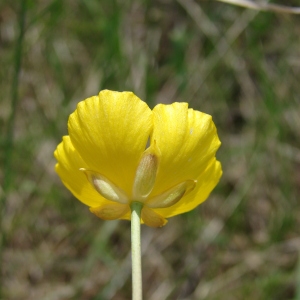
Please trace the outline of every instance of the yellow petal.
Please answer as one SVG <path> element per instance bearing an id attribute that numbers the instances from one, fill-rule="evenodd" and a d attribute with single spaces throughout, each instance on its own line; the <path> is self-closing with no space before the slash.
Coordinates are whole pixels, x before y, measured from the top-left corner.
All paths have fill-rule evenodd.
<path id="1" fill-rule="evenodd" d="M 64 136 L 62 142 L 58 146 L 54 154 L 58 162 L 55 167 L 57 172 L 65 186 L 70 190 L 75 197 L 85 204 L 89 206 L 97 206 L 103 203 L 111 203 L 102 197 L 91 185 L 86 177 L 86 175 L 78 169 L 86 167 L 86 163 L 82 159 L 71 143 L 69 136 Z"/>
<path id="2" fill-rule="evenodd" d="M 162 216 L 162 217 L 167 218 L 190 211 L 206 200 L 210 193 L 214 188 L 217 184 L 222 174 L 221 163 L 214 158 L 211 162 L 208 167 L 197 179 L 197 184 L 194 190 L 187 195 L 182 198 L 177 203 L 170 207 L 166 208 L 155 209 L 153 210 Z"/>
<path id="3" fill-rule="evenodd" d="M 179 201 L 184 195 L 186 195 L 194 189 L 196 184 L 196 181 L 192 180 L 187 180 L 175 186 L 163 193 L 150 199 L 146 202 L 147 207 L 152 208 L 164 208 L 169 207 L 173 205 Z"/>
<path id="4" fill-rule="evenodd" d="M 188 103 L 174 103 L 170 105 L 157 105 L 153 111 L 154 129 L 151 137 L 151 141 L 155 140 L 161 153 L 161 157 L 155 186 L 151 195 L 156 195 L 181 182 L 189 179 L 194 180 L 205 170 L 213 158 L 220 144 L 215 126 L 212 120 L 211 116 L 192 109 L 188 109 Z"/>
<path id="5" fill-rule="evenodd" d="M 144 206 L 142 210 L 141 215 L 142 220 L 147 226 L 154 227 L 160 227 L 164 226 L 167 222 L 167 220 L 163 217 L 149 208 L 145 206 Z"/>
<path id="6" fill-rule="evenodd" d="M 129 220 L 130 222 L 131 218 L 131 213 L 130 209 L 121 217 L 120 218 L 120 219 L 125 220 Z"/>
<path id="7" fill-rule="evenodd" d="M 98 96 L 91 97 L 79 103 L 75 112 L 70 116 L 68 124 L 69 135 L 74 146 L 89 167 L 97 172 L 104 175 L 126 192 L 127 196 L 131 196 L 135 172 L 142 154 L 145 150 L 148 138 L 152 131 L 153 126 L 152 113 L 146 103 L 142 101 L 131 92 L 116 92 L 105 90 L 100 92 Z"/>
<path id="8" fill-rule="evenodd" d="M 100 206 L 96 207 L 92 207 L 91 206 L 90 211 L 98 217 L 104 220 L 114 220 L 119 219 L 128 212 L 129 208 L 129 206 L 127 205 L 116 203 L 113 203 L 109 204 L 103 204 Z"/>
<path id="9" fill-rule="evenodd" d="M 84 172 L 86 174 L 87 178 L 91 184 L 100 194 L 102 196 L 108 200 L 124 204 L 128 204 L 128 198 L 124 191 L 122 190 L 103 175 L 93 171 L 84 169 L 85 168 L 81 168 L 80 171 Z"/>

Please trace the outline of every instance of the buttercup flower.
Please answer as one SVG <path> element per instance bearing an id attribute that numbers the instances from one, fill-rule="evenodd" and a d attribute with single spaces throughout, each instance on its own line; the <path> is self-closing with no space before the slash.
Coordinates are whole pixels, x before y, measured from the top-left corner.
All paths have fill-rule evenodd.
<path id="1" fill-rule="evenodd" d="M 143 204 L 141 216 L 142 222 L 149 226 L 158 227 L 165 225 L 168 218 L 192 210 L 206 199 L 219 180 L 222 174 L 221 165 L 215 158 L 216 152 L 220 145 L 215 126 L 210 115 L 188 108 L 188 103 L 174 103 L 170 105 L 159 104 L 152 110 L 141 100 L 131 92 L 117 92 L 106 90 L 100 92 L 98 96 L 91 97 L 79 103 L 75 112 L 70 115 L 68 123 L 68 129 L 69 135 L 63 137 L 63 141 L 59 144 L 55 152 L 55 156 L 57 160 L 56 171 L 67 188 L 97 216 L 105 220 L 122 219 L 130 220 L 130 206 L 132 202 L 139 202 Z"/>

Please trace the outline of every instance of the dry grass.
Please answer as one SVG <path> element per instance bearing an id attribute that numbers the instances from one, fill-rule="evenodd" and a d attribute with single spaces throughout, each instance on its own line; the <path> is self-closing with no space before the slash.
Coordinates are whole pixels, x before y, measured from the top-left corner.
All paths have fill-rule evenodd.
<path id="1" fill-rule="evenodd" d="M 299 14 L 300 14 L 300 7 L 292 7 L 265 2 L 257 2 L 250 0 L 215 0 L 217 1 L 235 5 L 246 8 L 253 9 L 260 11 L 265 11 L 278 13 Z"/>
<path id="2" fill-rule="evenodd" d="M 53 151 L 63 135 L 67 134 L 67 119 L 79 100 L 98 93 L 100 89 L 132 90 L 152 107 L 159 102 L 189 101 L 191 107 L 211 114 L 217 126 L 222 145 L 217 155 L 223 166 L 224 174 L 220 183 L 207 202 L 190 213 L 174 218 L 162 229 L 142 228 L 144 287 L 145 299 L 156 300 L 161 299 L 222 300 L 245 299 L 300 300 L 299 238 L 300 228 L 299 198 L 300 190 L 300 86 L 300 44 L 299 37 L 300 19 L 296 16 L 248 10 L 212 1 L 177 0 L 133 1 L 56 0 L 13 2 L 0 3 L 1 81 L 0 127 L 1 133 L 1 181 L 3 246 L 2 251 L 2 298 L 11 300 L 36 299 L 50 300 L 71 299 L 131 299 L 130 226 L 129 222 L 103 222 L 95 217 L 63 187 L 54 171 Z M 25 19 L 24 38 L 19 37 L 21 3 L 25 3 L 24 10 Z M 18 70 L 17 64 L 19 47 L 22 67 Z M 298 1 L 284 1 L 284 5 L 295 6 Z"/>

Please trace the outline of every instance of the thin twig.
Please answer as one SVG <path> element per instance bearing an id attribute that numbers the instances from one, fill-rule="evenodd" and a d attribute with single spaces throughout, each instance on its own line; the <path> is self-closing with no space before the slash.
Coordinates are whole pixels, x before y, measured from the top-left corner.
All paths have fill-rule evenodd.
<path id="1" fill-rule="evenodd" d="M 282 5 L 277 4 L 260 2 L 260 3 L 255 2 L 248 0 L 214 0 L 221 2 L 239 6 L 256 10 L 264 11 L 268 11 L 280 13 L 296 14 L 300 14 L 300 7 L 290 7 Z"/>

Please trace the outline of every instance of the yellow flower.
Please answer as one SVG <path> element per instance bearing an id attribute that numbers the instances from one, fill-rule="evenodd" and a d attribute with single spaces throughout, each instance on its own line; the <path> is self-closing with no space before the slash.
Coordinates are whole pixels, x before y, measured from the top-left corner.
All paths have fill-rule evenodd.
<path id="1" fill-rule="evenodd" d="M 104 220 L 123 219 L 130 220 L 130 203 L 135 202 L 143 203 L 141 222 L 153 227 L 159 227 L 165 225 L 168 218 L 192 210 L 206 199 L 219 180 L 222 174 L 221 163 L 215 159 L 215 154 L 220 145 L 215 126 L 210 115 L 188 108 L 188 103 L 174 103 L 170 105 L 159 104 L 151 111 L 148 105 L 131 92 L 117 92 L 106 90 L 100 92 L 98 96 L 91 97 L 79 103 L 75 112 L 70 115 L 68 123 L 69 136 L 65 136 L 54 153 L 57 160 L 56 170 L 64 184 L 80 201 L 90 207 L 90 211 Z"/>

